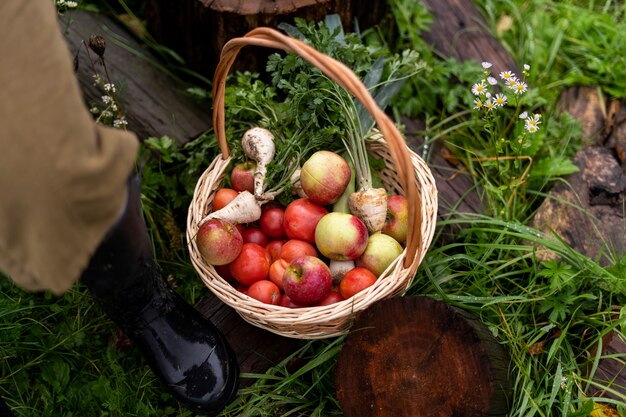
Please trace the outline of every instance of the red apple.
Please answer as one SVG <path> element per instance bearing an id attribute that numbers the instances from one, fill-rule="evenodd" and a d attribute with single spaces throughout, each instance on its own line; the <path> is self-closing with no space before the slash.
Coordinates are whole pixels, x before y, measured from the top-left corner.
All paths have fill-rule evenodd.
<path id="1" fill-rule="evenodd" d="M 291 301 L 298 305 L 311 306 L 318 304 L 327 296 L 331 289 L 332 285 L 332 280 L 330 271 L 328 267 L 321 259 L 311 256 L 304 256 L 293 260 L 286 269 L 283 276 L 283 286 L 285 293 Z"/>
<path id="2" fill-rule="evenodd" d="M 347 273 L 340 282 L 339 289 L 340 294 L 346 299 L 351 297 L 357 293 L 371 286 L 376 282 L 377 278 L 372 272 L 365 268 L 357 267 Z"/>
<path id="3" fill-rule="evenodd" d="M 284 215 L 284 226 L 285 234 L 291 239 L 298 239 L 313 243 L 315 242 L 315 229 L 319 220 L 325 215 L 328 214 L 328 210 L 322 206 L 315 203 L 306 198 L 302 198 L 293 201 L 286 207 Z"/>
<path id="4" fill-rule="evenodd" d="M 230 177 L 232 188 L 239 192 L 244 191 L 254 192 L 254 174 L 256 167 L 256 163 L 252 161 L 247 161 L 247 162 L 236 164 L 231 173 Z"/>
<path id="5" fill-rule="evenodd" d="M 349 183 L 351 176 L 351 171 L 349 166 L 345 159 L 336 153 L 322 150 L 314 153 L 302 166 L 300 177 L 300 183 L 303 190 L 309 199 L 314 202 L 321 205 L 328 205 L 333 203 L 339 199 Z"/>
<path id="6" fill-rule="evenodd" d="M 359 259 L 356 260 L 357 267 L 363 267 L 371 271 L 378 278 L 384 271 L 403 251 L 402 246 L 392 237 L 379 232 L 371 235 L 369 238 L 366 249 Z"/>
<path id="7" fill-rule="evenodd" d="M 247 291 L 247 295 L 259 301 L 267 304 L 278 305 L 280 301 L 281 297 L 281 293 L 279 287 L 274 283 L 268 280 L 262 280 L 255 282 L 249 287 Z"/>
<path id="8" fill-rule="evenodd" d="M 331 290 L 327 296 L 319 303 L 318 302 L 318 306 L 324 306 L 333 304 L 344 300 L 345 298 L 336 290 Z"/>
<path id="9" fill-rule="evenodd" d="M 331 260 L 338 260 L 343 261 L 350 260 L 354 260 L 360 257 L 364 252 L 368 242 L 368 230 L 365 224 L 357 217 L 347 213 L 337 212 L 331 212 L 320 219 L 315 230 L 315 243 L 320 253 Z"/>
<path id="10" fill-rule="evenodd" d="M 281 258 L 282 247 L 286 241 L 281 239 L 277 239 L 279 240 L 273 240 L 268 243 L 265 247 L 268 252 L 270 255 L 272 262 L 273 262 Z"/>
<path id="11" fill-rule="evenodd" d="M 403 195 L 393 195 L 388 197 L 387 202 L 387 217 L 382 231 L 383 233 L 392 237 L 400 243 L 404 244 L 407 238 L 408 222 L 408 200 Z"/>
<path id="12" fill-rule="evenodd" d="M 269 274 L 269 279 L 275 284 L 282 290 L 283 289 L 283 279 L 285 270 L 289 266 L 289 262 L 288 262 L 283 259 L 279 259 L 275 261 L 270 265 Z"/>
<path id="13" fill-rule="evenodd" d="M 255 243 L 259 245 L 264 247 L 268 244 L 269 240 L 265 233 L 258 227 L 252 226 L 248 227 L 241 233 L 244 243 Z"/>
<path id="14" fill-rule="evenodd" d="M 240 253 L 242 249 L 243 241 L 241 234 L 236 227 L 228 222 L 216 219 L 211 219 L 203 224 L 199 229 L 196 238 L 196 242 L 198 250 L 203 258 L 208 264 L 215 265 L 226 265 L 233 261 Z"/>

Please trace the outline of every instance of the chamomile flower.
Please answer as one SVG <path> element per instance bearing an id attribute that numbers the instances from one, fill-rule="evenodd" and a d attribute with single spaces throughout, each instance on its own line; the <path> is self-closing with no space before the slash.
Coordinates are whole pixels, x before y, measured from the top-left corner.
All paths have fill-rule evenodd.
<path id="1" fill-rule="evenodd" d="M 487 99 L 489 100 L 486 100 L 483 106 L 485 108 L 489 111 L 495 110 L 496 106 L 492 99 Z"/>
<path id="2" fill-rule="evenodd" d="M 498 107 L 502 107 L 506 105 L 507 103 L 507 98 L 504 94 L 500 93 L 499 93 L 497 94 L 496 94 L 494 99 L 493 100 L 494 104 Z"/>
<path id="3" fill-rule="evenodd" d="M 529 112 L 526 111 L 522 112 L 519 116 L 520 119 L 526 119 L 528 117 L 528 113 Z"/>
<path id="4" fill-rule="evenodd" d="M 484 104 L 483 102 L 480 98 L 476 98 L 473 103 L 474 105 L 474 109 L 478 109 L 482 108 Z"/>
<path id="5" fill-rule="evenodd" d="M 497 84 L 497 80 L 493 77 L 491 76 L 487 78 L 487 82 L 491 85 L 493 86 Z"/>
<path id="6" fill-rule="evenodd" d="M 516 80 L 516 77 L 514 73 L 513 73 L 509 70 L 501 72 L 500 71 L 499 77 L 506 82 L 507 82 L 510 80 Z"/>
<path id="7" fill-rule="evenodd" d="M 516 95 L 520 95 L 527 91 L 528 87 L 528 85 L 523 81 L 516 81 L 512 88 L 514 92 Z"/>
<path id="8" fill-rule="evenodd" d="M 514 90 L 516 86 L 518 81 L 516 77 L 514 77 L 505 81 L 505 85 L 510 89 Z"/>
<path id="9" fill-rule="evenodd" d="M 534 133 L 538 131 L 540 122 L 541 115 L 537 114 L 533 114 L 532 116 L 528 116 L 525 120 L 525 126 L 526 130 L 530 133 Z"/>
<path id="10" fill-rule="evenodd" d="M 481 64 L 484 69 L 488 69 L 491 68 L 492 64 L 493 63 L 487 62 L 482 62 Z"/>
<path id="11" fill-rule="evenodd" d="M 471 90 L 474 95 L 481 95 L 486 93 L 487 91 L 487 87 L 484 81 L 479 82 L 481 83 L 477 83 L 472 86 L 472 90 Z"/>

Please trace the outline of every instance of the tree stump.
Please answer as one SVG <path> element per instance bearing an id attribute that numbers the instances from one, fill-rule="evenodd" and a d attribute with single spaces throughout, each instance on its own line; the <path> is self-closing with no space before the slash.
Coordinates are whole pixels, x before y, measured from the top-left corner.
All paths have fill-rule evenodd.
<path id="1" fill-rule="evenodd" d="M 601 356 L 594 374 L 592 375 L 593 381 L 604 387 L 608 387 L 609 390 L 602 389 L 596 385 L 589 385 L 586 391 L 587 396 L 596 396 L 609 398 L 614 400 L 621 401 L 621 396 L 626 396 L 626 340 L 614 331 L 612 331 L 602 338 L 602 349 Z M 594 360 L 597 350 L 591 355 L 590 360 Z"/>
<path id="2" fill-rule="evenodd" d="M 379 302 L 357 316 L 340 354 L 335 371 L 337 398 L 346 417 L 422 417 L 465 417 L 504 416 L 508 411 L 512 393 L 508 371 L 509 361 L 507 353 L 497 342 L 485 326 L 468 313 L 427 297 L 400 297 Z"/>
<path id="3" fill-rule="evenodd" d="M 145 7 L 148 29 L 156 40 L 178 52 L 186 61 L 188 66 L 206 76 L 212 76 L 223 45 L 232 38 L 242 36 L 252 29 L 260 26 L 277 27 L 281 22 L 292 23 L 296 17 L 312 21 L 321 21 L 327 14 L 338 14 L 346 30 L 352 28 L 353 20 L 357 19 L 361 28 L 372 26 L 382 18 L 386 9 L 386 0 L 370 0 L 366 2 L 355 0 L 201 0 L 179 0 L 175 2 L 168 0 L 145 0 Z M 264 69 L 268 54 L 274 52 L 263 48 L 244 48 L 234 65 L 233 69 L 257 71 Z"/>

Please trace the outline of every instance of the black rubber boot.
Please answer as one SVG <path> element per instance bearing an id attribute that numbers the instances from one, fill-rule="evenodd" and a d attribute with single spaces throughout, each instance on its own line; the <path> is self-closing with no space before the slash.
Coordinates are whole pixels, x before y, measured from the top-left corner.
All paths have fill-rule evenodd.
<path id="1" fill-rule="evenodd" d="M 135 177 L 129 181 L 129 195 L 127 209 L 117 224 L 108 234 L 97 250 L 83 276 L 82 280 L 106 313 L 136 345 L 154 372 L 174 397 L 191 409 L 214 414 L 219 412 L 232 400 L 238 389 L 238 366 L 234 353 L 220 332 L 193 307 L 186 302 L 167 284 L 154 260 L 151 242 L 141 213 L 139 177 Z"/>

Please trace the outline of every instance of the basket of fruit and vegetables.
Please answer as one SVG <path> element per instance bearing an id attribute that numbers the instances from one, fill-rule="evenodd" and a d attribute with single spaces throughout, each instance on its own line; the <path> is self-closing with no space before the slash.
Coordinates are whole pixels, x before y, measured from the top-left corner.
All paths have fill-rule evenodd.
<path id="1" fill-rule="evenodd" d="M 403 294 L 411 283 L 433 237 L 437 210 L 437 192 L 432 174 L 422 159 L 408 148 L 402 134 L 380 107 L 364 83 L 349 67 L 297 39 L 270 28 L 256 28 L 243 37 L 230 40 L 224 47 L 214 76 L 213 95 L 213 125 L 221 152 L 200 177 L 189 209 L 187 231 L 191 259 L 202 280 L 213 293 L 250 323 L 284 336 L 306 339 L 324 338 L 345 334 L 355 313 L 382 299 Z M 288 135 L 266 122 L 267 127 L 252 127 L 244 133 L 239 146 L 248 162 L 233 165 L 232 150 L 226 137 L 225 96 L 227 75 L 240 49 L 245 46 L 259 46 L 283 50 L 308 62 L 331 82 L 322 101 L 334 106 L 334 114 L 345 112 L 344 123 L 336 138 L 323 142 L 320 131 L 306 121 Z M 283 108 L 284 114 L 272 114 L 276 127 L 287 118 L 288 108 Z M 299 104 L 292 100 L 289 109 Z M 224 187 L 226 177 L 231 183 Z"/>

